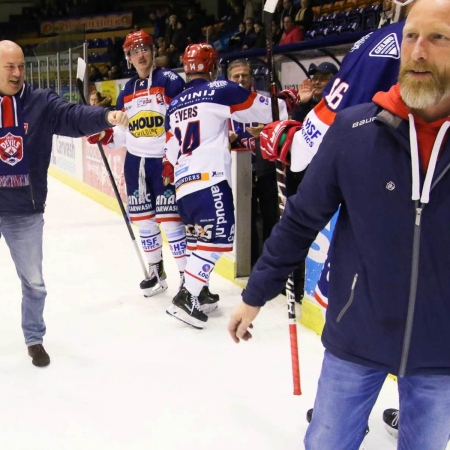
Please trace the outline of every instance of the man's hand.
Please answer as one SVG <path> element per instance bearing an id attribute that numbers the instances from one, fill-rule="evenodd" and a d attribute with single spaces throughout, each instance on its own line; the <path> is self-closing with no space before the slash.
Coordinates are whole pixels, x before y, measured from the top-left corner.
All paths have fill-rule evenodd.
<path id="1" fill-rule="evenodd" d="M 252 338 L 252 334 L 248 330 L 249 328 L 253 328 L 252 322 L 255 318 L 259 312 L 260 307 L 256 307 L 248 305 L 242 301 L 232 312 L 230 317 L 230 321 L 228 326 L 228 330 L 234 342 L 239 343 L 241 339 L 247 341 Z"/>
<path id="2" fill-rule="evenodd" d="M 107 121 L 113 126 L 117 125 L 126 128 L 128 125 L 128 117 L 126 113 L 122 111 L 117 111 L 113 110 L 115 111 L 109 111 L 107 117 Z"/>
<path id="3" fill-rule="evenodd" d="M 312 81 L 307 78 L 300 84 L 298 94 L 299 92 L 300 103 L 306 103 L 308 102 L 312 99 L 313 93 Z"/>

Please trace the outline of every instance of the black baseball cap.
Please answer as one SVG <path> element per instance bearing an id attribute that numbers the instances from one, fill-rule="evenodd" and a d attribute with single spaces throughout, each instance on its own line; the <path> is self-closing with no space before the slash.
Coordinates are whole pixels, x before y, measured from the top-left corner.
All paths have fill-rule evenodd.
<path id="1" fill-rule="evenodd" d="M 327 62 L 323 62 L 318 65 L 311 63 L 309 67 L 308 73 L 309 75 L 313 75 L 318 71 L 325 74 L 330 74 L 330 73 L 334 75 L 338 72 L 338 68 L 333 63 Z"/>

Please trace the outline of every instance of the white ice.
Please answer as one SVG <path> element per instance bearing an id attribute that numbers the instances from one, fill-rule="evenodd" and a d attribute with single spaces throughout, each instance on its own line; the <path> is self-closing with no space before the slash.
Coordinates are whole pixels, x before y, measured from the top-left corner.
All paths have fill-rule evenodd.
<path id="1" fill-rule="evenodd" d="M 306 412 L 313 404 L 323 349 L 318 335 L 302 326 L 298 325 L 302 388 L 303 396 L 292 396 L 290 352 L 285 298 L 281 296 L 265 306 L 255 322 L 254 337 L 249 343 L 234 344 L 226 331 L 230 311 L 240 300 L 240 287 L 216 274 L 212 275 L 211 290 L 221 295 L 219 310 L 212 314 L 204 330 L 194 330 L 164 313 L 177 289 L 178 272 L 167 248 L 163 248 L 168 272 L 169 289 L 159 297 L 145 298 L 140 294 L 141 269 L 122 217 L 55 180 L 50 179 L 44 234 L 44 272 L 48 293 L 45 314 L 47 332 L 44 343 L 52 361 L 47 368 L 35 368 L 27 354 L 20 326 L 20 285 L 5 242 L 0 238 L 0 330 L 0 449 L 11 450 L 125 450 L 223 449 L 244 450 L 280 450 L 304 448 L 302 442 L 307 425 Z M 394 450 L 397 441 L 385 431 L 381 417 L 384 409 L 398 406 L 396 383 L 388 378 L 370 418 L 370 432 L 364 442 L 365 450 Z"/>

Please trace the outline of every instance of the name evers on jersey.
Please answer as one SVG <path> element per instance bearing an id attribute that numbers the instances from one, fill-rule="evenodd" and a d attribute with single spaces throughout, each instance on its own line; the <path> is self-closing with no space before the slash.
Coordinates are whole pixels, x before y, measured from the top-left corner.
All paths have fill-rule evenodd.
<path id="1" fill-rule="evenodd" d="M 314 143 L 314 139 L 315 139 L 321 136 L 322 134 L 312 123 L 308 118 L 303 124 L 301 131 L 303 137 L 310 147 L 313 147 Z"/>
<path id="2" fill-rule="evenodd" d="M 132 135 L 137 138 L 142 137 L 157 137 L 162 136 L 165 132 L 164 121 L 164 116 L 160 113 L 144 111 L 137 114 L 130 119 L 129 124 L 129 130 Z"/>
<path id="3" fill-rule="evenodd" d="M 179 110 L 174 113 L 175 119 L 175 123 L 179 123 L 184 120 L 187 120 L 192 118 L 197 117 L 198 111 L 197 112 L 198 108 L 199 107 L 195 106 L 193 107 L 189 107 Z"/>
<path id="4" fill-rule="evenodd" d="M 217 237 L 226 237 L 225 232 L 225 227 L 219 227 L 219 224 L 225 224 L 228 222 L 225 218 L 225 212 L 224 205 L 222 200 L 223 194 L 220 189 L 217 185 L 211 187 L 211 191 L 213 196 L 214 205 L 217 219 L 216 234 Z"/>

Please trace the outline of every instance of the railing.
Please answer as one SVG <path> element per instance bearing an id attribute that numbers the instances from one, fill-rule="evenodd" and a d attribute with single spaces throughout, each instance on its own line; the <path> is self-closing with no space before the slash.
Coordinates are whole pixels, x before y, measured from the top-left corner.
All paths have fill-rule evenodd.
<path id="1" fill-rule="evenodd" d="M 28 83 L 32 84 L 37 88 L 50 88 L 57 92 L 61 97 L 70 102 L 78 103 L 79 98 L 76 86 L 77 62 L 79 56 L 87 61 L 87 45 L 85 42 L 85 35 L 84 28 L 63 33 L 55 37 L 51 38 L 46 42 L 37 46 L 34 50 L 34 56 L 28 56 L 25 58 L 26 64 L 26 78 Z M 88 86 L 86 81 L 85 84 L 85 97 L 88 93 Z M 85 81 L 87 80 L 87 75 L 85 75 Z"/>

